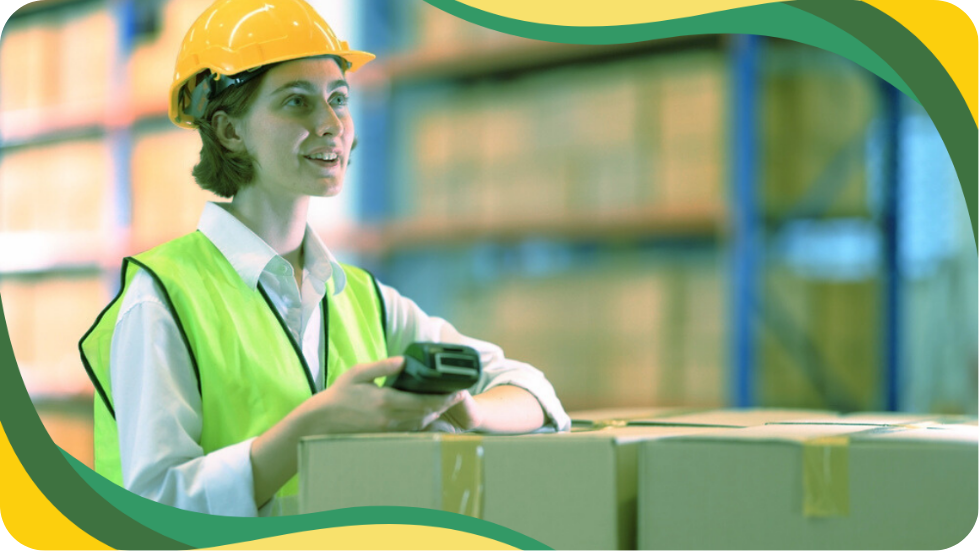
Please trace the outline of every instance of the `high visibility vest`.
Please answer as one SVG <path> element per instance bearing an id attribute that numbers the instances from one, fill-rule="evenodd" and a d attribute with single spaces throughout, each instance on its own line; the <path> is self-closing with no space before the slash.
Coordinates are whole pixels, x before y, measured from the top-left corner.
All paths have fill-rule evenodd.
<path id="1" fill-rule="evenodd" d="M 317 391 L 299 346 L 261 288 L 251 289 L 212 242 L 200 232 L 195 232 L 123 261 L 121 290 L 79 342 L 82 361 L 96 389 L 95 408 L 95 471 L 122 486 L 119 443 L 112 395 L 110 369 L 123 369 L 127 366 L 110 366 L 111 340 L 121 304 L 134 275 L 144 269 L 164 291 L 164 297 L 189 352 L 201 396 L 202 418 L 201 445 L 205 454 L 262 434 Z M 334 296 L 332 277 L 321 305 L 326 343 L 326 387 L 354 364 L 377 361 L 387 357 L 385 339 L 385 314 L 380 292 L 375 280 L 367 271 L 344 265 L 347 283 L 342 292 Z M 295 513 L 298 484 L 295 475 L 277 494 L 277 513 Z"/>

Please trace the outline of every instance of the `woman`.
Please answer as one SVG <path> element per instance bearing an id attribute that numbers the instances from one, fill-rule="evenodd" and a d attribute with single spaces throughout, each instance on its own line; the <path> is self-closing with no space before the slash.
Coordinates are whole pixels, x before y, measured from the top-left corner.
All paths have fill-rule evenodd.
<path id="1" fill-rule="evenodd" d="M 348 107 L 350 88 L 345 77 L 374 56 L 350 50 L 304 0 L 218 0 L 191 28 L 179 53 L 169 115 L 178 127 L 197 128 L 202 138 L 201 162 L 193 170 L 198 184 L 232 201 L 206 205 L 197 231 L 124 261 L 122 290 L 81 341 L 82 359 L 100 395 L 96 402 L 96 470 L 144 497 L 192 511 L 240 516 L 295 513 L 297 444 L 303 436 L 336 433 L 430 430 L 472 430 L 505 433 L 568 429 L 569 422 L 548 381 L 533 367 L 504 358 L 497 346 L 465 337 L 443 320 L 427 316 L 412 302 L 359 268 L 339 264 L 307 224 L 309 199 L 340 194 L 356 131 Z M 396 375 L 403 365 L 399 355 L 415 340 L 469 344 L 480 351 L 485 374 L 474 388 L 448 396 L 417 395 L 379 386 L 380 378 Z"/>

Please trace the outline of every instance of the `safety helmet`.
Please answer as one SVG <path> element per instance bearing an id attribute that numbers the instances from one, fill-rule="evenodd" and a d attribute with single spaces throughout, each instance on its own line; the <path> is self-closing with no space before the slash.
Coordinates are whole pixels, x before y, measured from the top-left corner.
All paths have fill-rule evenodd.
<path id="1" fill-rule="evenodd" d="M 370 53 L 350 50 L 347 42 L 339 40 L 324 19 L 305 0 L 217 0 L 191 26 L 182 43 L 177 58 L 173 81 L 170 92 L 169 117 L 179 127 L 193 129 L 204 112 L 205 103 L 230 86 L 240 84 L 262 73 L 262 67 L 279 62 L 318 55 L 334 55 L 346 61 L 346 72 L 354 72 L 376 56 Z"/>

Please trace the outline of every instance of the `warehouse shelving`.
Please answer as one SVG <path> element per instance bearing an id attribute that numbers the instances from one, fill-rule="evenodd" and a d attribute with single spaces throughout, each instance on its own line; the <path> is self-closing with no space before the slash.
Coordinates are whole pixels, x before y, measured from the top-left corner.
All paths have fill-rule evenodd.
<path id="1" fill-rule="evenodd" d="M 866 392 L 870 388 L 894 388 L 899 376 L 896 358 L 885 353 L 900 339 L 893 322 L 900 314 L 897 294 L 889 301 L 872 300 L 862 309 L 866 295 L 876 295 L 878 285 L 887 286 L 901 278 L 896 265 L 887 261 L 888 251 L 864 251 L 865 280 L 841 275 L 840 269 L 824 264 L 817 275 L 792 275 L 778 247 L 800 248 L 799 236 L 832 233 L 880 237 L 886 244 L 894 239 L 895 228 L 879 222 L 894 212 L 894 204 L 871 205 L 869 169 L 864 165 L 870 135 L 880 135 L 879 155 L 894 158 L 894 134 L 882 135 L 881 126 L 895 132 L 900 113 L 882 109 L 894 88 L 863 75 L 847 64 L 817 64 L 816 74 L 843 75 L 839 90 L 828 90 L 823 102 L 851 88 L 850 102 L 865 109 L 856 113 L 839 113 L 822 123 L 799 116 L 784 132 L 784 138 L 798 140 L 795 146 L 811 157 L 798 164 L 810 170 L 787 171 L 773 163 L 787 153 L 784 143 L 765 142 L 760 97 L 769 99 L 769 116 L 779 112 L 771 90 L 774 80 L 799 70 L 775 52 L 776 43 L 755 37 L 741 37 L 733 53 L 735 124 L 732 131 L 734 203 L 733 300 L 731 314 L 733 333 L 734 403 L 743 406 L 774 400 L 774 391 L 760 388 L 767 354 L 773 355 L 773 338 L 789 352 L 798 375 L 821 399 L 806 404 L 840 410 L 900 408 L 895 392 Z M 853 314 L 834 320 L 837 327 L 882 328 L 880 336 L 860 335 L 865 345 L 856 347 L 847 359 L 820 346 L 835 341 L 837 347 L 852 346 L 826 326 L 818 336 L 808 332 L 807 325 L 817 326 L 849 309 Z M 885 191 L 897 189 L 897 171 L 884 169 L 879 186 Z M 873 343 L 884 343 L 882 350 L 871 353 L 873 360 L 854 366 Z M 820 306 L 840 299 L 837 295 L 850 296 L 850 304 L 835 308 Z M 837 131 L 842 138 L 820 137 L 820 124 Z M 855 392 L 854 378 L 866 376 L 862 390 Z M 811 97 L 808 108 L 820 113 L 820 104 Z M 808 128 L 818 138 L 798 139 Z M 811 268 L 822 261 L 811 253 Z M 787 277 L 794 283 L 774 283 L 777 279 Z M 769 341 L 755 337 L 762 329 Z M 852 142 L 839 141 L 853 133 Z M 880 253 L 885 261 L 871 260 Z M 772 185 L 781 182 L 785 190 Z"/>
<path id="2" fill-rule="evenodd" d="M 576 240 L 610 240 L 635 239 L 651 236 L 720 238 L 725 231 L 724 213 L 721 208 L 709 205 L 684 208 L 645 207 L 612 212 L 538 218 L 509 223 L 489 222 L 478 220 L 455 221 L 449 220 L 415 220 L 389 223 L 384 226 L 382 240 L 390 250 L 423 245 L 457 244 L 482 240 L 501 242 L 514 242 L 530 236 L 545 238 Z"/>
<path id="3" fill-rule="evenodd" d="M 791 205 L 784 205 L 775 210 L 764 204 L 760 183 L 764 178 L 760 100 L 769 68 L 761 65 L 771 41 L 761 37 L 692 37 L 607 48 L 550 44 L 499 35 L 447 46 L 422 46 L 406 52 L 388 46 L 399 40 L 386 37 L 369 48 L 382 54 L 379 61 L 365 69 L 360 83 L 395 100 L 368 116 L 375 121 L 377 133 L 390 132 L 399 97 L 419 97 L 428 89 L 460 88 L 509 82 L 525 73 L 564 66 L 597 67 L 614 57 L 666 57 L 696 48 L 712 49 L 726 56 L 731 94 L 727 100 L 733 119 L 728 135 L 728 209 L 711 205 L 685 210 L 646 208 L 608 215 L 609 225 L 593 222 L 589 215 L 542 215 L 532 223 L 516 223 L 506 220 L 489 221 L 464 216 L 464 221 L 422 218 L 386 224 L 391 236 L 380 239 L 389 246 L 373 250 L 372 267 L 385 277 L 396 268 L 411 271 L 413 249 L 419 249 L 417 263 L 421 269 L 433 262 L 440 247 L 459 252 L 493 243 L 496 248 L 521 247 L 522 242 L 542 238 L 575 247 L 581 242 L 621 250 L 624 234 L 628 241 L 666 243 L 693 239 L 703 248 L 705 236 L 718 258 L 728 258 L 731 263 L 726 270 L 730 277 L 731 388 L 725 402 L 737 406 L 759 405 L 759 325 L 776 323 L 779 298 L 762 296 L 763 274 L 780 266 L 780 260 L 768 252 L 798 220 L 869 220 L 888 244 L 895 242 L 895 226 L 877 222 L 895 212 L 894 203 L 875 213 L 864 206 L 842 207 L 838 198 L 847 183 L 838 175 L 840 164 L 852 161 L 844 157 L 833 158 L 813 185 Z M 882 328 L 881 375 L 882 396 L 858 399 L 828 389 L 844 382 L 826 378 L 834 374 L 820 374 L 827 366 L 808 335 L 793 348 L 809 357 L 798 360 L 815 388 L 822 389 L 824 407 L 897 409 L 901 407 L 896 386 L 900 377 L 895 350 L 899 335 L 900 302 L 894 282 L 900 280 L 893 249 L 886 249 L 876 277 L 889 292 L 871 318 L 871 323 Z M 378 170 L 368 179 L 365 210 L 369 218 L 401 218 L 387 197 L 398 174 Z M 380 147 L 391 165 L 401 160 L 394 151 L 404 146 L 404 136 Z M 784 318 L 782 337 L 800 341 L 800 329 Z M 902 115 L 892 110 L 875 116 L 893 126 Z M 897 184 L 897 172 L 887 171 L 884 186 L 893 189 Z M 879 95 L 874 101 L 886 106 L 888 98 Z M 894 147 L 894 130 L 886 148 Z M 646 243 L 638 251 L 649 249 Z"/>
<path id="4" fill-rule="evenodd" d="M 422 3 L 367 0 L 358 4 L 366 43 L 355 45 L 379 54 L 379 59 L 351 77 L 356 104 L 362 106 L 363 118 L 357 121 L 363 150 L 378 160 L 357 165 L 363 179 L 355 221 L 321 228 L 326 243 L 354 254 L 386 280 L 397 285 L 396 269 L 432 270 L 448 288 L 486 289 L 486 281 L 472 275 L 486 268 L 487 258 L 518 259 L 543 241 L 556 259 L 548 272 L 571 287 L 587 289 L 588 284 L 560 279 L 610 250 L 628 257 L 682 251 L 681 264 L 723 266 L 723 273 L 731 279 L 727 324 L 731 388 L 722 400 L 733 405 L 758 405 L 758 326 L 768 314 L 760 294 L 761 275 L 779 261 L 768 254 L 790 220 L 827 215 L 827 197 L 811 196 L 796 209 L 774 213 L 766 208 L 764 190 L 752 186 L 762 178 L 760 107 L 766 68 L 758 64 L 772 41 L 758 37 L 689 36 L 618 45 L 574 45 L 546 43 L 482 30 L 474 40 L 436 42 L 406 38 L 397 20 L 413 8 L 436 10 Z M 717 200 L 627 202 L 590 210 L 586 199 L 561 211 L 502 216 L 470 211 L 456 217 L 419 215 L 404 211 L 398 163 L 406 156 L 405 110 L 415 107 L 414 98 L 453 96 L 457 91 L 500 90 L 533 74 L 606 67 L 623 60 L 671 60 L 692 52 L 707 52 L 722 58 L 726 95 L 722 101 L 732 123 L 724 135 L 724 163 Z M 129 180 L 131 156 L 167 137 L 166 94 L 139 89 L 147 66 L 173 63 L 170 51 L 136 37 L 135 0 L 48 0 L 24 6 L 13 23 L 44 14 L 59 14 L 94 6 L 107 11 L 116 24 L 111 69 L 104 85 L 117 93 L 108 101 L 28 107 L 4 114 L 0 128 L 0 157 L 16 156 L 19 152 L 87 140 L 103 140 L 112 158 L 103 225 L 83 230 L 18 231 L 0 234 L 0 277 L 8 280 L 63 273 L 95 275 L 115 289 L 120 257 L 138 252 L 158 239 L 154 232 L 133 223 L 141 207 L 138 188 Z M 892 282 L 886 282 L 888 293 L 881 303 L 887 340 L 887 397 L 880 403 L 883 408 L 901 407 L 895 386 L 901 377 L 895 356 L 901 298 Z M 881 230 L 888 242 L 883 259 L 890 271 L 897 270 L 896 231 L 887 219 Z M 453 254 L 470 259 L 463 276 L 437 274 Z M 683 291 L 690 273 L 670 268 L 655 274 Z M 519 276 L 501 269 L 507 292 L 517 296 L 525 290 Z M 178 5 L 184 16 L 197 9 L 192 0 L 157 2 L 158 10 Z M 833 211 L 830 216 L 870 217 L 859 208 L 855 212 Z M 157 31 L 172 39 L 177 30 L 165 26 Z M 154 74 L 169 85 L 169 69 Z M 898 168 L 887 172 L 893 187 Z M 665 338 L 681 341 L 680 329 Z M 882 119 L 897 122 L 900 116 L 893 113 Z M 22 251 L 38 253 L 28 262 Z M 821 184 L 818 191 L 834 190 Z"/>
<path id="5" fill-rule="evenodd" d="M 33 273 L 56 270 L 77 269 L 110 269 L 118 265 L 124 239 L 117 234 L 97 232 L 64 231 L 66 232 L 32 232 L 0 233 L 0 251 L 4 251 L 0 263 L 0 274 Z"/>
<path id="6" fill-rule="evenodd" d="M 128 250 L 128 230 L 118 227 L 116 178 L 124 170 L 125 142 L 119 138 L 131 121 L 120 100 L 123 91 L 114 85 L 113 67 L 121 58 L 125 31 L 117 24 L 121 3 L 115 0 L 60 0 L 29 3 L 16 12 L 3 30 L 4 53 L 0 76 L 4 83 L 0 101 L 4 108 L 0 124 L 0 163 L 4 164 L 0 245 L 0 278 L 9 333 L 30 395 L 57 442 L 90 465 L 90 422 L 77 414 L 90 408 L 93 393 L 86 377 L 78 375 L 77 343 L 70 337 L 104 306 L 119 274 L 119 260 Z M 116 98 L 106 96 L 111 89 Z"/>
<path id="7" fill-rule="evenodd" d="M 500 343 L 508 351 L 537 365 L 539 347 L 520 339 L 538 330 L 514 318 L 510 336 L 498 334 L 481 322 L 516 301 L 563 300 L 553 291 L 590 288 L 582 262 L 612 254 L 628 271 L 605 273 L 608 293 L 622 293 L 623 306 L 654 304 L 667 294 L 670 312 L 680 312 L 702 289 L 700 282 L 684 292 L 684 267 L 667 268 L 655 258 L 667 251 L 684 251 L 683 266 L 714 265 L 722 260 L 732 230 L 730 213 L 724 204 L 724 189 L 710 200 L 667 199 L 621 200 L 598 206 L 557 189 L 551 195 L 564 198 L 565 206 L 542 208 L 521 206 L 512 212 L 500 211 L 499 196 L 491 211 L 485 198 L 473 199 L 464 188 L 479 189 L 494 183 L 454 181 L 451 175 L 450 215 L 438 214 L 420 203 L 432 194 L 412 188 L 412 178 L 404 173 L 407 144 L 413 139 L 404 129 L 417 127 L 418 121 L 407 117 L 425 109 L 427 97 L 454 97 L 452 90 L 481 91 L 489 98 L 517 82 L 513 99 L 526 103 L 538 83 L 526 84 L 528 76 L 558 74 L 578 68 L 613 68 L 593 79 L 600 82 L 626 71 L 621 63 L 665 59 L 676 53 L 723 53 L 729 46 L 726 36 L 694 36 L 610 46 L 552 44 L 485 31 L 471 42 L 419 43 L 401 37 L 397 28 L 378 34 L 370 30 L 395 19 L 399 6 L 384 2 L 368 2 L 365 35 L 371 42 L 363 46 L 380 57 L 351 78 L 355 90 L 364 90 L 366 111 L 358 123 L 362 146 L 385 161 L 363 171 L 361 208 L 363 224 L 376 229 L 378 248 L 363 250 L 362 261 L 382 278 L 418 301 L 431 314 L 448 316 L 462 331 Z M 658 374 L 654 368 L 628 388 L 618 387 L 627 401 L 648 403 L 655 396 L 670 399 L 668 393 L 649 388 Z M 727 397 L 701 391 L 693 372 L 667 382 L 672 389 L 689 385 L 703 405 L 727 403 Z M 553 312 L 555 318 L 584 320 L 611 315 L 583 305 L 593 301 L 579 298 L 574 308 Z M 657 338 L 641 330 L 667 315 L 639 311 L 624 333 L 640 339 Z M 485 316 L 454 310 L 446 296 L 467 292 L 488 311 Z M 548 373 L 559 387 L 573 377 L 592 377 L 595 373 Z M 520 275 L 525 257 L 531 272 L 551 274 L 541 282 Z M 570 408 L 590 405 L 571 389 L 565 393 Z M 453 118 L 452 104 L 435 100 L 433 110 Z M 573 358 L 593 351 L 568 346 L 561 357 Z M 641 265 L 659 271 L 637 281 L 633 276 Z M 716 378 L 710 369 L 698 372 L 702 385 Z M 476 115 L 491 120 L 497 117 L 491 105 Z M 598 348 L 629 350 L 628 341 Z M 526 256 L 532 249 L 550 259 L 534 260 Z M 628 297 L 630 288 L 647 289 L 634 299 Z M 667 352 L 666 364 L 681 361 L 677 355 Z M 614 391 L 593 385 L 598 397 Z M 623 362 L 623 382 L 630 379 L 628 364 Z M 459 140 L 478 140 L 463 129 Z M 444 166 L 435 170 L 455 174 L 456 168 Z M 539 190 L 535 205 L 548 203 Z M 511 165 L 534 160 L 516 159 L 510 152 Z M 539 319 L 525 308 L 521 317 Z M 671 283 L 674 294 L 669 293 L 660 281 Z M 687 361 L 702 361 L 695 350 Z M 567 334 L 579 332 L 581 327 L 568 326 Z M 637 104 L 642 103 L 642 90 L 636 89 Z M 461 119 L 468 115 L 463 97 Z M 679 329 L 674 341 L 685 341 Z M 528 136 L 510 136 L 526 143 Z M 563 86 L 558 76 L 550 85 Z M 649 358 L 635 360 L 647 366 Z M 416 8 L 436 11 L 421 4 Z M 423 288 L 412 282 L 424 280 Z M 463 172 L 468 181 L 474 174 Z"/>

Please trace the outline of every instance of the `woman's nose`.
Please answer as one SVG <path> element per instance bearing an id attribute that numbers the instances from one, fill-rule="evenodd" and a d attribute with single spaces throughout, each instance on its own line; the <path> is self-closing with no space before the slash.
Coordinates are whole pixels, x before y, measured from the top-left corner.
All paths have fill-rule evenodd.
<path id="1" fill-rule="evenodd" d="M 327 135 L 338 136 L 343 133 L 343 122 L 332 107 L 327 103 L 323 103 L 316 111 L 316 128 L 318 135 L 324 136 Z"/>

